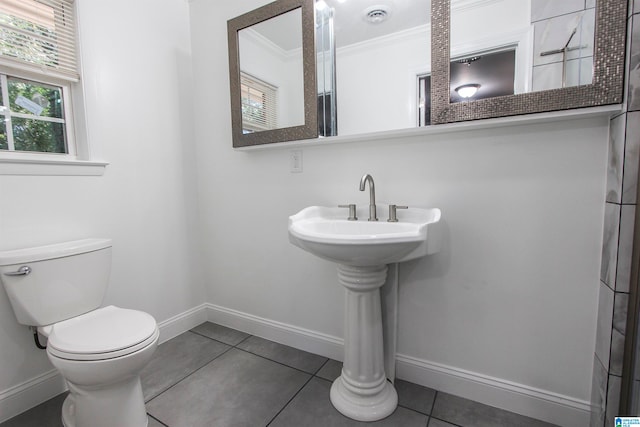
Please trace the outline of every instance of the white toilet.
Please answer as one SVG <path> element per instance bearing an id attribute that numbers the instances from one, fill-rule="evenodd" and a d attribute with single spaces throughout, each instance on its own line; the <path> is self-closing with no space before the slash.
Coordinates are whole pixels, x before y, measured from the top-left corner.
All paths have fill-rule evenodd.
<path id="1" fill-rule="evenodd" d="M 139 374 L 151 358 L 157 346 L 159 331 L 153 316 L 143 312 L 110 306 L 100 308 L 108 284 L 111 264 L 111 239 L 87 239 L 40 247 L 0 252 L 0 279 L 4 285 L 19 324 L 37 327 L 38 334 L 47 337 L 47 356 L 66 380 L 70 393 L 63 404 L 62 420 L 65 427 L 145 427 L 148 423 Z"/>

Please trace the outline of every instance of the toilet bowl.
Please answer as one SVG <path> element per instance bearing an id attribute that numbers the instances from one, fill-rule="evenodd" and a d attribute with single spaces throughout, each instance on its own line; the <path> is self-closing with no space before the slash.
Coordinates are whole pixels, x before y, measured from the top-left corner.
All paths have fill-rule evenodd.
<path id="1" fill-rule="evenodd" d="M 43 247 L 0 252 L 0 275 L 19 323 L 37 327 L 38 334 L 47 337 L 47 357 L 66 381 L 70 392 L 63 405 L 62 420 L 65 427 L 146 427 L 148 422 L 139 374 L 152 357 L 158 343 L 159 331 L 155 319 L 145 312 L 111 306 L 99 308 L 108 282 L 111 254 L 111 241 L 107 239 L 88 239 Z"/>
<path id="2" fill-rule="evenodd" d="M 62 416 L 65 427 L 90 426 L 100 427 L 115 426 L 129 427 L 146 426 L 147 418 L 139 376 L 139 373 L 151 358 L 157 346 L 159 331 L 153 317 L 143 312 L 108 306 L 68 320 L 37 330 L 43 335 L 48 336 L 47 355 L 52 364 L 66 380 L 71 392 L 64 402 Z"/>

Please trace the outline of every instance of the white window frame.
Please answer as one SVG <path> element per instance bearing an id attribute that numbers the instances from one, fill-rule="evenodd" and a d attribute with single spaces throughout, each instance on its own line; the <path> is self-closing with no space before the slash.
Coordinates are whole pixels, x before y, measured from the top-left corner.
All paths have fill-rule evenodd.
<path id="1" fill-rule="evenodd" d="M 74 122 L 72 110 L 71 89 L 69 82 L 62 80 L 49 79 L 45 81 L 41 77 L 37 80 L 15 72 L 9 74 L 3 72 L 3 67 L 0 67 L 0 85 L 2 92 L 3 105 L 6 109 L 0 116 L 4 117 L 7 135 L 8 150 L 0 150 L 0 153 L 10 156 L 16 156 L 19 158 L 21 154 L 32 154 L 41 156 L 45 156 L 51 159 L 63 157 L 77 159 L 76 151 Z M 10 110 L 10 103 L 7 77 L 11 77 L 39 84 L 60 88 L 64 111 L 64 118 L 61 119 L 45 117 L 22 113 L 14 112 Z M 65 132 L 65 137 L 66 153 L 55 153 L 31 151 L 15 151 L 11 127 L 12 117 L 32 119 L 64 124 Z"/>
<path id="2" fill-rule="evenodd" d="M 90 176 L 103 175 L 108 162 L 92 159 L 91 151 L 89 146 L 86 125 L 86 114 L 84 110 L 84 91 L 81 79 L 76 80 L 58 76 L 55 71 L 44 69 L 39 72 L 22 65 L 17 61 L 8 60 L 0 64 L 0 75 L 9 76 L 61 88 L 64 107 L 64 115 L 67 153 L 54 153 L 0 150 L 0 175 L 73 175 Z M 0 77 L 3 81 L 3 102 L 9 105 L 6 77 Z M 33 118 L 26 114 L 11 112 L 11 116 Z M 76 54 L 79 62 L 81 56 L 78 46 Z M 78 1 L 74 5 L 77 17 Z M 38 119 L 47 120 L 47 118 L 39 117 Z M 8 116 L 2 115 L 2 119 Z"/>

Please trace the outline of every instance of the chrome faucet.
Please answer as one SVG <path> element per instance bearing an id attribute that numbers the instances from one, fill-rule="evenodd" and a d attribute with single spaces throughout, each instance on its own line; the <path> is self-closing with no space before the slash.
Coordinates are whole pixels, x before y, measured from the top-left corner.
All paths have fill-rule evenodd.
<path id="1" fill-rule="evenodd" d="M 361 179 L 359 189 L 359 190 L 364 192 L 367 181 L 369 182 L 369 193 L 370 197 L 369 212 L 369 216 L 368 221 L 378 221 L 376 212 L 375 189 L 374 181 L 371 175 L 367 174 L 364 174 Z"/>

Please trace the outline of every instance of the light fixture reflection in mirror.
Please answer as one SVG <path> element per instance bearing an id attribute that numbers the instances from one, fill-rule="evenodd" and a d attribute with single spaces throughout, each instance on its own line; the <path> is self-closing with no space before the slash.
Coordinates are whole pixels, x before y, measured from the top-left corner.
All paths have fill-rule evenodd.
<path id="1" fill-rule="evenodd" d="M 489 50 L 512 49 L 515 53 L 512 66 L 517 70 L 513 94 L 554 89 L 592 83 L 595 18 L 595 2 L 543 2 L 515 0 L 500 0 L 464 4 L 457 0 L 451 0 L 451 57 L 480 55 Z M 498 76 L 492 72 L 479 78 L 476 82 L 490 89 L 500 83 Z M 486 94 L 482 97 L 504 96 L 504 94 Z"/>
<path id="2" fill-rule="evenodd" d="M 473 97 L 481 86 L 480 84 L 467 84 L 456 87 L 455 90 L 459 95 L 460 97 L 465 98 L 469 98 Z"/>

